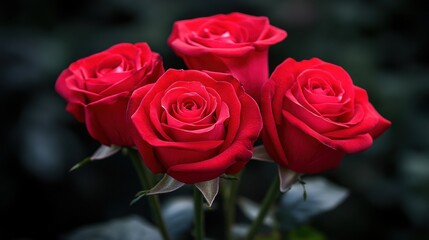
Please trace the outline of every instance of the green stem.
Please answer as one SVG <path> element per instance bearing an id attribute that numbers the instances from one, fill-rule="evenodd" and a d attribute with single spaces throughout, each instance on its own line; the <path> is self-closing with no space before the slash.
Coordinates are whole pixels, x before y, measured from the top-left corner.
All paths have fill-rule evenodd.
<path id="1" fill-rule="evenodd" d="M 232 240 L 233 238 L 231 234 L 231 232 L 232 226 L 235 220 L 235 211 L 236 201 L 238 193 L 238 190 L 240 182 L 240 177 L 242 172 L 241 172 L 237 175 L 238 179 L 239 180 L 226 180 L 226 183 L 222 186 L 223 192 L 222 190 L 224 206 L 225 226 L 225 231 L 226 239 L 228 240 Z"/>
<path id="2" fill-rule="evenodd" d="M 257 216 L 257 217 L 252 224 L 248 233 L 246 237 L 247 240 L 253 240 L 261 226 L 262 223 L 274 201 L 277 199 L 280 194 L 279 185 L 279 180 L 277 176 L 272 183 L 262 203 L 261 208 Z"/>
<path id="3" fill-rule="evenodd" d="M 146 169 L 137 151 L 133 149 L 127 149 L 126 153 L 127 152 L 131 159 L 138 175 L 142 187 L 146 190 L 151 188 L 153 184 L 153 180 L 149 173 Z M 149 195 L 148 198 L 150 206 L 150 210 L 153 218 L 164 240 L 169 240 L 170 238 L 168 231 L 161 213 L 161 207 L 158 195 Z"/>
<path id="4" fill-rule="evenodd" d="M 195 213 L 194 218 L 195 230 L 194 232 L 195 236 L 195 240 L 203 240 L 204 238 L 204 216 L 203 201 L 203 197 L 200 191 L 195 187 L 194 188 L 194 209 Z"/>

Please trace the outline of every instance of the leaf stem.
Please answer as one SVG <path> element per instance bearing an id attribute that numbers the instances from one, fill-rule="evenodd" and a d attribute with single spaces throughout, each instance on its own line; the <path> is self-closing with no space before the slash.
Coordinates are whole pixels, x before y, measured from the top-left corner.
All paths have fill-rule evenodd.
<path id="1" fill-rule="evenodd" d="M 153 180 L 149 174 L 150 174 L 144 165 L 137 151 L 133 149 L 126 149 L 126 154 L 130 157 L 138 175 L 140 183 L 145 190 L 150 189 L 153 185 Z M 169 234 L 162 215 L 161 211 L 161 207 L 158 195 L 149 195 L 148 198 L 150 206 L 151 213 L 154 220 L 164 240 L 169 240 L 170 238 Z"/>
<path id="2" fill-rule="evenodd" d="M 197 240 L 203 240 L 204 238 L 204 216 L 203 201 L 203 197 L 201 193 L 196 186 L 195 188 L 194 186 L 194 210 L 195 214 L 194 219 L 195 228 L 194 233 L 194 239 Z"/>
<path id="3" fill-rule="evenodd" d="M 232 227 L 235 220 L 235 211 L 236 203 L 240 181 L 240 178 L 242 171 L 241 172 L 237 174 L 237 180 L 225 180 L 225 184 L 223 184 L 222 189 L 223 201 L 224 205 L 225 227 L 225 235 L 227 240 L 232 240 L 233 238 L 231 232 Z"/>
<path id="4" fill-rule="evenodd" d="M 247 240 L 253 240 L 261 226 L 263 221 L 267 214 L 270 208 L 274 202 L 278 197 L 280 194 L 279 185 L 279 179 L 277 176 L 272 183 L 261 205 L 261 207 L 257 216 L 257 217 L 252 224 L 246 237 Z"/>

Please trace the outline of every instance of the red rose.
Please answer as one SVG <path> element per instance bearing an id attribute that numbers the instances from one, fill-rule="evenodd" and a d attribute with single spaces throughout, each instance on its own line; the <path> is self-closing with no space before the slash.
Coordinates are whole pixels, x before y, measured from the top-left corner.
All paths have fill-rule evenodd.
<path id="1" fill-rule="evenodd" d="M 148 86 L 136 90 L 132 95 L 129 108 L 132 121 L 135 127 L 134 141 L 147 166 L 153 173 L 165 173 L 181 182 L 191 184 L 211 180 L 225 173 L 236 173 L 245 165 L 252 156 L 253 144 L 261 131 L 262 123 L 258 105 L 250 96 L 246 94 L 240 84 L 235 78 L 228 74 L 190 70 L 176 70 L 170 69 L 155 82 L 152 87 Z"/>
<path id="2" fill-rule="evenodd" d="M 179 57 L 184 59 L 187 66 L 192 69 L 205 70 L 230 73 L 240 81 L 244 86 L 246 92 L 259 102 L 261 87 L 268 79 L 268 47 L 283 40 L 287 35 L 285 31 L 270 25 L 268 18 L 248 15 L 240 13 L 225 14 L 221 14 L 212 16 L 180 21 L 175 22 L 171 35 L 169 36 L 168 43 Z"/>
<path id="3" fill-rule="evenodd" d="M 362 151 L 372 146 L 373 139 L 380 135 L 390 126 L 390 122 L 382 117 L 369 102 L 367 94 L 365 90 L 353 85 L 351 78 L 343 68 L 315 58 L 307 61 L 297 62 L 292 59 L 287 59 L 276 68 L 268 82 L 264 85 L 262 93 L 261 107 L 264 124 L 263 139 L 265 147 L 270 156 L 282 167 L 301 173 L 316 173 L 331 169 L 338 165 L 344 154 Z"/>
<path id="4" fill-rule="evenodd" d="M 106 50 L 88 57 L 79 60 L 73 63 L 66 69 L 62 72 L 57 81 L 55 87 L 57 92 L 68 101 L 66 109 L 78 120 L 85 123 L 88 131 L 93 138 L 105 145 L 133 146 L 132 138 L 130 134 L 126 111 L 129 99 L 133 91 L 137 88 L 153 82 L 164 72 L 160 55 L 151 51 L 149 47 L 146 43 L 138 43 L 134 44 L 122 43 L 113 46 Z"/>

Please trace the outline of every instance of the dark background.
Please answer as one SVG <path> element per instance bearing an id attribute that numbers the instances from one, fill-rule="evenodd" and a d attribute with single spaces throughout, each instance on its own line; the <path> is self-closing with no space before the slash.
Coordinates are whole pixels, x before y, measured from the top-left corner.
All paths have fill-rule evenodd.
<path id="1" fill-rule="evenodd" d="M 184 68 L 183 62 L 168 48 L 166 42 L 174 21 L 178 20 L 234 11 L 269 17 L 272 24 L 286 30 L 289 35 L 286 40 L 272 47 L 270 53 L 270 70 L 289 56 L 299 60 L 315 57 L 343 66 L 351 75 L 356 85 L 367 89 L 371 101 L 382 115 L 394 123 L 387 133 L 375 141 L 373 147 L 366 152 L 346 157 L 339 168 L 324 174 L 330 180 L 350 190 L 350 196 L 338 208 L 314 218 L 309 224 L 330 239 L 429 239 L 429 46 L 428 42 L 429 8 L 427 1 L 398 1 L 394 0 L 358 1 L 331 0 L 327 1 L 305 0 L 190 1 L 86 0 L 63 1 L 47 0 L 34 1 L 16 0 L 3 3 L 0 9 L 0 97 L 2 106 L 0 154 L 0 239 L 55 239 L 83 226 L 137 213 L 149 219 L 147 204 L 127 205 L 140 188 L 130 161 L 120 155 L 98 162 L 72 173 L 67 172 L 72 165 L 96 151 L 98 144 L 89 137 L 83 125 L 78 123 L 64 109 L 66 102 L 55 93 L 54 84 L 60 72 L 75 60 L 103 50 L 119 42 L 147 41 L 153 50 L 162 54 L 166 68 Z M 247 175 L 241 186 L 239 193 L 258 202 L 261 198 L 274 173 L 272 167 L 252 162 L 248 166 Z M 215 216 L 208 215 L 208 224 L 216 223 Z M 217 237 L 216 232 L 209 232 L 209 236 Z M 173 195 L 162 195 L 163 200 Z"/>

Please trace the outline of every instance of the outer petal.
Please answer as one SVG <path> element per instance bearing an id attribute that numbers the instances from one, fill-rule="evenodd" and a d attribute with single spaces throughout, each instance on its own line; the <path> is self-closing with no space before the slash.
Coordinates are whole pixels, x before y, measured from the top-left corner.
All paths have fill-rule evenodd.
<path id="1" fill-rule="evenodd" d="M 274 112 L 281 112 L 282 102 L 280 106 L 275 106 L 273 100 L 276 90 L 277 84 L 274 80 L 269 80 L 264 86 L 262 91 L 261 106 L 261 110 L 263 121 L 263 131 L 262 136 L 265 148 L 269 155 L 275 160 L 282 166 L 287 166 L 288 162 L 285 154 L 281 144 L 282 139 L 279 138 L 279 136 Z M 281 90 L 279 94 L 281 96 Z"/>
<path id="2" fill-rule="evenodd" d="M 390 122 L 387 124 L 383 124 L 383 119 L 377 111 L 373 107 L 368 100 L 367 94 L 365 90 L 357 87 L 355 87 L 355 97 L 356 95 L 355 104 L 355 109 L 354 111 L 355 115 L 361 115 L 362 117 L 357 121 L 350 122 L 346 127 L 341 128 L 334 131 L 324 133 L 325 136 L 335 139 L 341 139 L 350 138 L 360 134 L 365 134 L 370 133 L 374 130 L 384 132 L 390 124 Z M 376 126 L 381 122 L 380 128 Z M 351 120 L 355 120 L 354 116 Z"/>
<path id="3" fill-rule="evenodd" d="M 230 58 L 223 58 L 222 60 L 227 67 L 228 65 L 229 72 L 242 83 L 246 92 L 250 95 L 259 103 L 261 96 L 261 91 L 262 87 L 269 78 L 268 67 L 268 49 L 262 49 L 257 51 L 252 52 L 248 57 Z"/>
<path id="4" fill-rule="evenodd" d="M 170 47 L 174 50 L 176 54 L 182 57 L 187 56 L 191 57 L 209 53 L 215 54 L 221 57 L 234 57 L 246 55 L 255 49 L 251 46 L 247 46 L 238 48 L 221 48 L 213 49 L 203 46 L 197 46 L 191 45 L 178 39 L 174 39 L 169 43 Z"/>
<path id="5" fill-rule="evenodd" d="M 93 138 L 105 145 L 132 146 L 133 144 L 129 123 L 126 113 L 130 93 L 126 92 L 123 92 L 90 104 L 85 107 L 85 121 L 88 131 Z"/>
<path id="6" fill-rule="evenodd" d="M 66 109 L 74 115 L 80 122 L 85 122 L 90 135 L 105 145 L 133 146 L 129 131 L 126 111 L 130 94 L 134 89 L 153 82 L 164 72 L 160 55 L 152 52 L 146 43 L 138 43 L 134 44 L 122 43 L 113 46 L 106 50 L 78 60 L 70 65 L 67 69 L 62 72 L 57 81 L 55 87 L 57 92 L 66 99 L 68 103 Z"/>
<path id="7" fill-rule="evenodd" d="M 128 115 L 131 119 L 131 117 L 136 111 L 139 108 L 143 98 L 144 98 L 148 91 L 152 88 L 153 84 L 148 84 L 137 89 L 133 92 L 130 98 L 129 103 L 127 110 Z"/>
<path id="8" fill-rule="evenodd" d="M 164 173 L 166 172 L 166 168 L 162 165 L 162 163 L 157 160 L 157 156 L 155 156 L 154 148 L 145 141 L 139 136 L 137 135 L 140 133 L 137 133 L 133 135 L 133 140 L 138 149 L 138 150 L 141 155 L 146 166 L 154 173 Z"/>
<path id="9" fill-rule="evenodd" d="M 281 134 L 283 142 L 283 149 L 285 150 L 288 160 L 287 168 L 300 173 L 317 173 L 336 168 L 343 157 L 344 153 L 328 146 L 317 139 L 296 127 L 286 122 L 283 127 L 286 134 Z"/>
<path id="10" fill-rule="evenodd" d="M 80 82 L 75 80 L 75 77 L 70 70 L 66 69 L 61 73 L 56 82 L 55 86 L 55 90 L 68 102 L 67 107 L 67 111 L 71 113 L 79 122 L 84 122 L 84 116 L 85 96 L 78 92 L 74 92 L 73 89 L 79 86 L 74 86 L 74 83 L 78 84 Z"/>
<path id="11" fill-rule="evenodd" d="M 368 134 L 362 134 L 354 136 L 349 138 L 341 139 L 331 139 L 319 133 L 312 129 L 300 120 L 288 112 L 284 111 L 283 114 L 285 119 L 285 123 L 290 124 L 295 127 L 299 129 L 308 135 L 316 139 L 321 143 L 332 149 L 342 151 L 348 153 L 354 153 L 362 151 L 368 149 L 372 144 L 372 137 Z M 284 137 L 289 134 L 285 128 L 279 135 Z"/>
<path id="12" fill-rule="evenodd" d="M 120 79 L 122 80 L 110 83 L 110 86 L 101 92 L 99 93 L 105 96 L 111 95 L 118 92 L 125 91 L 131 91 L 142 86 L 155 82 L 164 72 L 163 64 L 159 55 L 159 54 L 154 53 L 147 57 L 150 62 L 146 62 L 143 68 L 138 69 L 134 70 L 127 78 Z"/>

